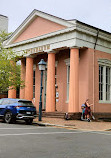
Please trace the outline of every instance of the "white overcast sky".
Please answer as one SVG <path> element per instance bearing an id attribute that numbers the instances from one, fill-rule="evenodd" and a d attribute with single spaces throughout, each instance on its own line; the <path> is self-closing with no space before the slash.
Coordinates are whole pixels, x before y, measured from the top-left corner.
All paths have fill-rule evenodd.
<path id="1" fill-rule="evenodd" d="M 35 9 L 54 15 L 67 20 L 74 19 L 76 19 L 80 21 L 99 28 L 105 30 L 109 32 L 111 32 L 111 0 L 0 0 L 0 14 L 7 16 L 8 16 L 9 20 L 9 27 L 8 31 L 11 32 L 13 32 L 25 19 L 31 12 Z"/>

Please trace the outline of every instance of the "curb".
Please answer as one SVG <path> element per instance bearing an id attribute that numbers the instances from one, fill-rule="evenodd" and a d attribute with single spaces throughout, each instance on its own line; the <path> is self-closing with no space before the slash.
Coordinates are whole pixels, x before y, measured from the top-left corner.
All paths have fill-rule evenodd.
<path id="1" fill-rule="evenodd" d="M 65 128 L 76 129 L 78 128 L 76 128 L 71 126 L 67 126 L 55 124 L 45 123 L 40 123 L 36 122 L 37 125 L 42 126 L 52 126 Z"/>

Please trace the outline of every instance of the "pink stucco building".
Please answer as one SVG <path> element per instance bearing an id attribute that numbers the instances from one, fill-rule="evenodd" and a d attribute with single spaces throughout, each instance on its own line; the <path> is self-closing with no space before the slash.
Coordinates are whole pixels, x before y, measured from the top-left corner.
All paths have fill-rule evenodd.
<path id="1" fill-rule="evenodd" d="M 40 72 L 38 68 L 38 62 L 43 58 L 47 64 L 46 70 L 44 71 L 43 86 L 43 95 L 42 99 L 43 103 L 43 109 L 47 112 L 61 112 L 76 113 L 81 112 L 81 106 L 88 97 L 90 101 L 94 105 L 92 109 L 94 113 L 111 113 L 111 33 L 102 30 L 92 26 L 86 24 L 76 20 L 65 20 L 45 13 L 37 10 L 34 10 L 23 22 L 15 31 L 10 38 L 6 41 L 6 48 L 12 48 L 16 53 L 21 55 L 24 51 L 28 53 L 21 60 L 21 77 L 25 82 L 25 88 L 20 90 L 20 98 L 32 100 L 37 108 L 37 110 L 39 106 L 40 86 Z M 16 91 L 11 89 L 8 93 L 9 98 L 16 97 Z"/>

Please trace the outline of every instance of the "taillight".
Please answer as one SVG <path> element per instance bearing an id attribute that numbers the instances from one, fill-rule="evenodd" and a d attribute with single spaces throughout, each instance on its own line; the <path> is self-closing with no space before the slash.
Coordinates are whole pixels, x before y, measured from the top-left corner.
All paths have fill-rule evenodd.
<path id="1" fill-rule="evenodd" d="M 16 106 L 17 110 L 18 109 L 23 106 Z"/>

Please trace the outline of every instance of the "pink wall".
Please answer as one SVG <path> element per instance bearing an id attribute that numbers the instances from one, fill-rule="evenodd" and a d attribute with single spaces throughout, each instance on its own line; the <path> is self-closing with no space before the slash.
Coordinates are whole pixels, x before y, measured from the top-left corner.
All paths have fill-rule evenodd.
<path id="1" fill-rule="evenodd" d="M 31 23 L 32 24 L 28 25 L 26 29 L 15 39 L 14 43 L 25 40 L 39 36 L 50 33 L 51 32 L 52 32 L 66 28 L 66 27 L 53 22 L 46 19 L 40 17 L 36 17 Z"/>
<path id="2" fill-rule="evenodd" d="M 111 54 L 106 53 L 104 52 L 96 51 L 95 56 L 95 71 L 96 69 L 95 74 L 95 112 L 111 112 L 111 104 L 99 103 L 99 82 L 98 84 L 99 80 L 99 70 L 98 59 L 107 59 L 111 60 Z"/>
<path id="3" fill-rule="evenodd" d="M 81 112 L 81 106 L 88 97 L 90 101 L 90 103 L 93 103 L 93 94 L 94 96 L 94 107 L 92 107 L 92 110 L 95 112 L 111 112 L 111 104 L 101 103 L 99 103 L 99 68 L 98 59 L 107 59 L 111 60 L 111 55 L 107 53 L 99 51 L 96 51 L 94 56 L 94 51 L 95 50 L 87 48 L 89 49 L 81 49 L 80 52 L 80 58 L 79 80 L 79 107 Z M 94 83 L 93 80 L 93 59 L 94 61 Z M 93 89 L 93 83 L 94 85 L 94 92 Z"/>

